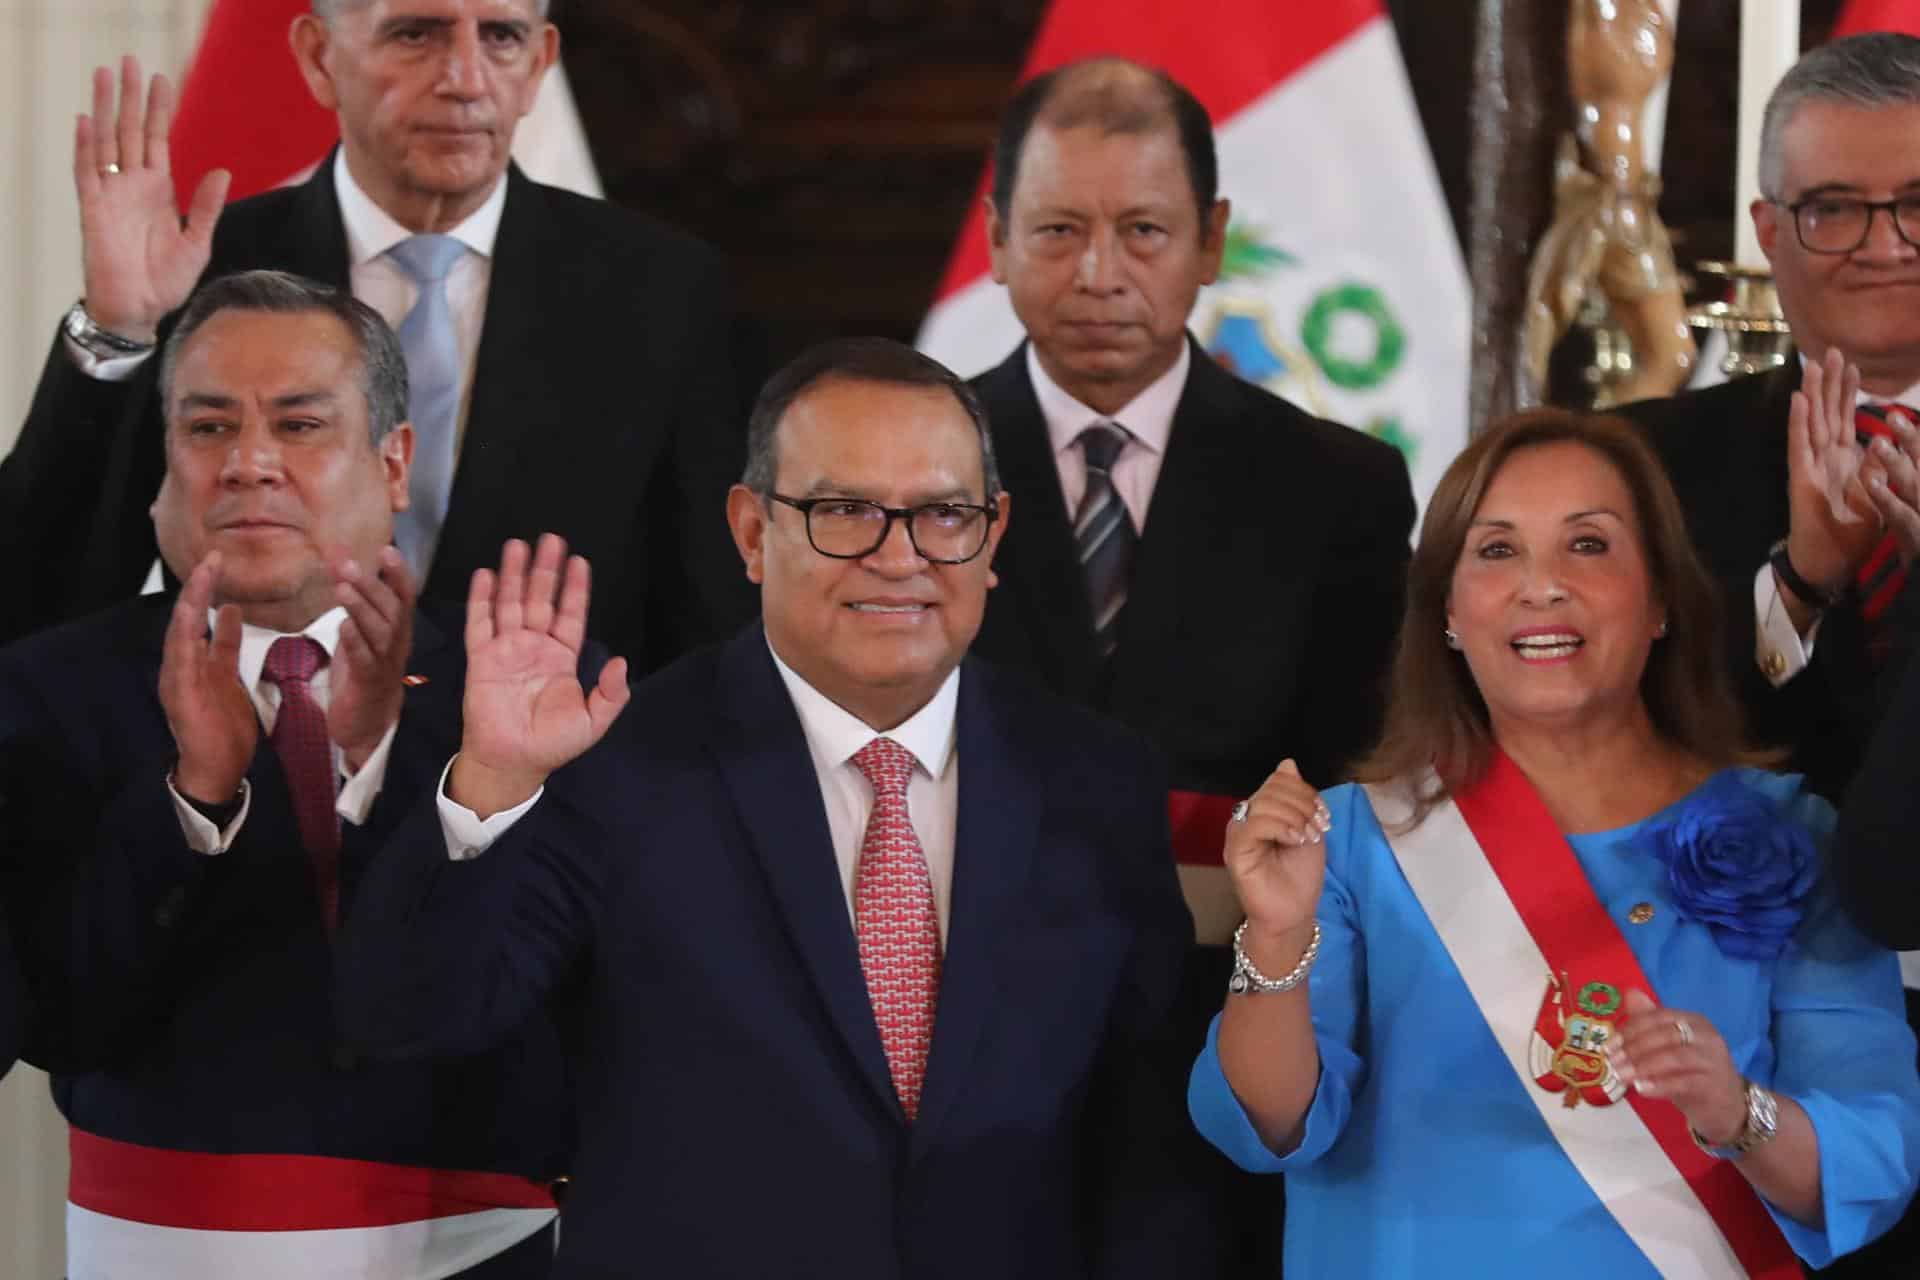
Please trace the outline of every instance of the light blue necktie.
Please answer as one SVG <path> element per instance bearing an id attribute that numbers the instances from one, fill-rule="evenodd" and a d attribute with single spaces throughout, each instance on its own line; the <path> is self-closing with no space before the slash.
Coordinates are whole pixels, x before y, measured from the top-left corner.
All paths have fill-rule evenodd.
<path id="1" fill-rule="evenodd" d="M 465 374 L 446 287 L 447 276 L 468 249 L 462 241 L 447 235 L 417 234 L 392 247 L 387 254 L 418 284 L 418 298 L 397 331 L 406 360 L 409 380 L 409 415 L 416 437 L 411 472 L 409 509 L 396 516 L 395 541 L 417 578 L 423 582 L 445 520 L 455 468 L 458 419 Z"/>

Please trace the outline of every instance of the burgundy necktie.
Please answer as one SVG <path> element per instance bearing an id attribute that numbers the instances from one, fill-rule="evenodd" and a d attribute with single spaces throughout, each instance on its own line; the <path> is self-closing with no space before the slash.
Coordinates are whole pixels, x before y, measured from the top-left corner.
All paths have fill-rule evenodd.
<path id="1" fill-rule="evenodd" d="M 942 962 L 940 938 L 929 872 L 922 846 L 908 818 L 907 790 L 916 762 L 912 752 L 889 738 L 875 738 L 851 758 L 874 788 L 874 802 L 863 838 L 855 884 L 855 921 L 861 964 L 895 1089 L 909 1122 L 917 1117 L 937 1003 Z"/>
<path id="2" fill-rule="evenodd" d="M 322 912 L 330 930 L 338 925 L 340 825 L 336 809 L 335 772 L 325 713 L 311 693 L 311 680 L 329 659 L 319 642 L 305 636 L 284 636 L 274 641 L 265 660 L 262 676 L 280 689 L 280 704 L 270 738 L 287 778 L 301 840 L 310 858 Z"/>
<path id="3" fill-rule="evenodd" d="M 1877 544 L 1857 575 L 1856 585 L 1861 615 L 1866 625 L 1870 652 L 1877 663 L 1885 657 L 1889 640 L 1883 624 L 1884 614 L 1900 594 L 1905 582 L 1906 572 L 1901 560 L 1898 541 L 1892 532 L 1888 532 Z M 1899 447 L 1886 418 L 1889 409 L 1897 409 L 1911 421 L 1919 419 L 1912 411 L 1897 405 L 1874 405 L 1862 403 L 1856 411 L 1856 431 L 1861 448 L 1869 447 L 1874 438 L 1885 438 Z"/>

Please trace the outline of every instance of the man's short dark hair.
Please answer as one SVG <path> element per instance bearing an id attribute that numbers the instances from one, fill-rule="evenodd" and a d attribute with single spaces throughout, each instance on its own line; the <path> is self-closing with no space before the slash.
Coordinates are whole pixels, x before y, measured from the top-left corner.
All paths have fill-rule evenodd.
<path id="1" fill-rule="evenodd" d="M 193 335 L 217 314 L 228 310 L 280 314 L 326 314 L 338 320 L 352 337 L 360 360 L 361 386 L 366 403 L 370 438 L 376 447 L 395 426 L 407 420 L 409 388 L 405 358 L 396 335 L 377 312 L 345 291 L 291 273 L 267 270 L 254 270 L 218 277 L 195 293 L 166 344 L 161 357 L 160 384 L 163 412 L 170 417 L 174 372 L 182 351 Z"/>
<path id="2" fill-rule="evenodd" d="M 740 483 L 763 496 L 775 488 L 778 463 L 778 426 L 791 406 L 808 390 L 825 381 L 837 379 L 911 387 L 944 389 L 958 401 L 974 426 L 979 442 L 986 501 L 994 501 L 1001 488 L 986 414 L 972 388 L 943 364 L 902 343 L 879 337 L 858 337 L 830 340 L 810 348 L 774 374 L 761 391 L 749 418 L 746 465 Z"/>
<path id="3" fill-rule="evenodd" d="M 1057 129 L 1092 126 L 1108 134 L 1141 134 L 1172 126 L 1178 136 L 1197 207 L 1203 219 L 1217 201 L 1218 165 L 1211 116 L 1193 94 L 1164 71 L 1124 59 L 1105 57 L 1075 61 L 1027 81 L 1016 92 L 1002 115 L 994 150 L 992 200 L 1001 221 L 1008 219 L 1024 144 L 1036 123 Z"/>

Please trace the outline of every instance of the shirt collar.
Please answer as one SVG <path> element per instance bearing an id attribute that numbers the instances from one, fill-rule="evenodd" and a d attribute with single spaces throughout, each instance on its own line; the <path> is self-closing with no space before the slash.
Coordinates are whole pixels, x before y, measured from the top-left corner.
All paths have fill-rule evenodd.
<path id="1" fill-rule="evenodd" d="M 244 689 L 252 690 L 259 686 L 267 654 L 273 643 L 287 634 L 243 623 L 238 668 Z M 330 663 L 336 651 L 341 627 L 347 616 L 345 607 L 336 606 L 315 619 L 299 633 L 318 642 L 327 654 Z M 208 623 L 211 630 L 217 615 L 217 610 L 209 610 Z"/>
<path id="2" fill-rule="evenodd" d="M 1122 425 L 1133 439 L 1159 453 L 1164 453 L 1170 436 L 1173 418 L 1179 403 L 1191 365 L 1191 347 L 1183 339 L 1177 359 L 1169 369 L 1114 415 L 1102 415 L 1079 401 L 1050 378 L 1041 365 L 1031 341 L 1026 348 L 1026 366 L 1055 454 L 1068 450 L 1088 426 L 1109 421 Z"/>
<path id="3" fill-rule="evenodd" d="M 414 234 L 399 223 L 358 185 L 349 171 L 343 149 L 334 157 L 334 178 L 351 264 L 357 267 L 372 261 Z M 503 212 L 507 185 L 503 174 L 486 201 L 463 221 L 446 232 L 483 257 L 491 258 Z"/>
<path id="4" fill-rule="evenodd" d="M 952 671 L 930 700 L 912 716 L 883 735 L 815 689 L 781 659 L 768 640 L 768 649 L 802 723 L 803 731 L 816 755 L 836 766 L 843 765 L 874 739 L 884 735 L 907 749 L 931 778 L 943 776 L 954 748 L 959 668 Z"/>

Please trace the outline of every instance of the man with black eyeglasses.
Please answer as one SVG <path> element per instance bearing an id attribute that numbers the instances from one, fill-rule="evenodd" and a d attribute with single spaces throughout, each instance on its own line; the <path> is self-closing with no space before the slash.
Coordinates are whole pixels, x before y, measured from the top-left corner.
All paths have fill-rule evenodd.
<path id="1" fill-rule="evenodd" d="M 1876 32 L 1843 39 L 1808 52 L 1779 82 L 1764 112 L 1760 159 L 1760 191 L 1751 214 L 1798 352 L 1784 367 L 1701 391 L 1627 407 L 1624 414 L 1648 427 L 1685 505 L 1698 547 L 1725 588 L 1730 668 L 1739 674 L 1754 729 L 1761 741 L 1785 747 L 1816 788 L 1836 800 L 1856 768 L 1877 714 L 1881 681 L 1910 646 L 1920 601 L 1905 590 L 1907 553 L 1890 534 L 1872 500 L 1871 467 L 1818 465 L 1801 448 L 1808 407 L 1794 408 L 1797 395 L 1819 400 L 1825 418 L 1855 425 L 1863 459 L 1874 437 L 1893 437 L 1896 421 L 1920 408 L 1920 49 L 1920 38 Z"/>
<path id="2" fill-rule="evenodd" d="M 584 1015 L 576 1085 L 580 1138 L 555 1276 L 889 1276 L 904 1280 L 1178 1276 L 1204 1240 L 1170 1146 L 1185 1129 L 1183 1073 L 1166 1074 L 1164 1037 L 1190 927 L 1168 846 L 1164 767 L 1145 742 L 1025 680 L 969 658 L 1009 516 L 982 410 L 967 385 L 931 359 L 890 341 L 853 339 L 816 347 L 770 381 L 750 418 L 748 463 L 725 511 L 764 618 L 725 645 L 695 652 L 628 693 L 616 660 L 587 691 L 576 676 L 588 595 L 587 566 L 555 540 L 509 546 L 498 575 L 476 574 L 468 610 L 464 740 L 441 785 L 373 868 L 343 939 L 338 1000 L 349 1037 L 377 1056 L 461 1055 L 491 1045 L 552 998 Z"/>

